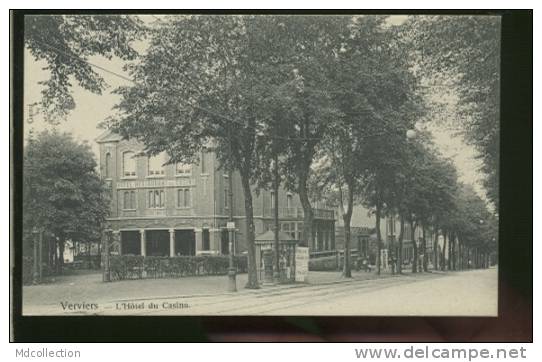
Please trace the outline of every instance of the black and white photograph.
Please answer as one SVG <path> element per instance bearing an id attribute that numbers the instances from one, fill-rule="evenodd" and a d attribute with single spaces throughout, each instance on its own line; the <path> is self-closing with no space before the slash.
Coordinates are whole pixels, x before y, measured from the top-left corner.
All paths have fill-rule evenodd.
<path id="1" fill-rule="evenodd" d="M 501 16 L 497 14 L 220 14 L 98 13 L 24 14 L 23 111 L 22 178 L 22 222 L 20 279 L 23 316 L 407 316 L 498 317 L 501 46 Z"/>

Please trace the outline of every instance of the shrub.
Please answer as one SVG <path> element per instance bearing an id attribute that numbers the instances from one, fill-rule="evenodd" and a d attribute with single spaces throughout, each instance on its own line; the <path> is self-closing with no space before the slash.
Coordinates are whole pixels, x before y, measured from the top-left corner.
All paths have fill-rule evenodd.
<path id="1" fill-rule="evenodd" d="M 309 270 L 312 271 L 336 271 L 338 268 L 336 255 L 331 257 L 324 257 L 312 259 L 309 260 Z M 341 259 L 339 262 L 342 264 Z"/>
<path id="2" fill-rule="evenodd" d="M 80 262 L 81 264 L 81 268 L 84 269 L 100 269 L 101 261 L 101 255 L 93 255 L 92 254 L 90 258 L 88 257 L 90 256 L 82 254 L 84 255 L 78 255 L 74 257 L 74 262 Z"/>
<path id="3" fill-rule="evenodd" d="M 171 257 L 123 255 L 121 256 L 110 256 L 110 266 L 111 280 L 139 279 L 144 278 L 177 278 L 185 276 L 206 275 L 226 275 L 229 267 L 229 257 L 225 255 L 178 256 Z M 247 255 L 234 256 L 234 264 L 239 272 L 247 272 Z"/>
<path id="4" fill-rule="evenodd" d="M 235 256 L 234 257 L 234 265 L 236 266 L 237 270 L 237 272 L 242 273 L 247 273 L 248 271 L 248 257 L 245 255 L 237 255 Z"/>
<path id="5" fill-rule="evenodd" d="M 112 280 L 139 279 L 143 277 L 143 262 L 144 258 L 143 256 L 129 255 L 125 255 L 121 256 L 110 256 L 110 271 Z"/>

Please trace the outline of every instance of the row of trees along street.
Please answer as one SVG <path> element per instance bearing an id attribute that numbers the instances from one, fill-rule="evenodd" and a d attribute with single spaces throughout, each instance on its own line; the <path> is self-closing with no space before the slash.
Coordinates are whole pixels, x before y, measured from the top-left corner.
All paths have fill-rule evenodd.
<path id="1" fill-rule="evenodd" d="M 76 16 L 30 17 L 26 26 L 35 30 L 25 33 L 25 44 L 37 60 L 46 60 L 52 77 L 45 85 L 41 107 L 51 121 L 62 119 L 73 105 L 69 100 L 69 79 L 76 79 L 79 85 L 95 93 L 104 90 L 105 82 L 88 61 L 90 55 L 116 56 L 126 61 L 127 83 L 114 91 L 120 96 L 115 114 L 103 124 L 125 137 L 142 141 L 149 156 L 167 151 L 171 162 L 197 162 L 198 153 L 211 146 L 224 169 L 238 173 L 242 182 L 247 228 L 249 288 L 257 288 L 252 196 L 263 189 L 283 187 L 298 194 L 304 211 L 302 242 L 308 246 L 313 233 L 312 200 L 326 200 L 328 206 L 338 207 L 345 226 L 344 277 L 351 277 L 351 221 L 354 204 L 363 205 L 375 215 L 378 246 L 383 246 L 379 223 L 383 216 L 398 216 L 401 224 L 398 244 L 403 242 L 406 223 L 410 225 L 411 241 L 417 228 L 422 230 L 421 250 L 413 251 L 425 255 L 425 233 L 431 229 L 436 247 L 437 235 L 443 235 L 450 256 L 476 252 L 480 261 L 496 248 L 497 220 L 488 203 L 497 206 L 498 114 L 490 103 L 498 89 L 498 21 L 490 17 L 480 21 L 472 17 L 412 16 L 399 25 L 392 25 L 385 16 L 165 16 L 146 21 L 130 16 L 88 16 L 83 20 Z M 480 198 L 471 186 L 460 183 L 454 164 L 440 154 L 428 131 L 422 126 L 442 116 L 442 109 L 432 101 L 435 81 L 446 85 L 459 96 L 454 117 L 445 120 L 479 151 L 486 179 L 487 201 Z M 137 54 L 131 45 L 136 39 L 147 43 L 145 53 Z M 463 258 L 449 257 L 447 269 L 464 265 Z M 419 270 L 414 256 L 413 271 Z M 427 261 L 424 257 L 422 269 L 427 270 Z M 468 41 L 449 41 L 466 37 Z"/>

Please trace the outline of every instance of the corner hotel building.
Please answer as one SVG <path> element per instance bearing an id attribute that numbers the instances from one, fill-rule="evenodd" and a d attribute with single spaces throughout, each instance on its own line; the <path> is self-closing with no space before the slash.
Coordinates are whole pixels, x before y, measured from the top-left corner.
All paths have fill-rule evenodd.
<path id="1" fill-rule="evenodd" d="M 166 154 L 150 157 L 141 154 L 144 145 L 136 141 L 123 139 L 113 132 L 107 131 L 95 140 L 99 144 L 100 172 L 111 191 L 111 211 L 107 226 L 113 231 L 113 253 L 152 256 L 166 256 L 212 254 L 228 254 L 228 236 L 226 225 L 232 207 L 236 228 L 233 245 L 235 254 L 246 252 L 244 200 L 239 174 L 233 173 L 233 205 L 229 204 L 228 175 L 220 169 L 214 152 L 202 153 L 198 164 L 178 164 L 164 165 L 167 160 Z M 289 233 L 297 240 L 302 237 L 303 211 L 297 194 L 284 191 L 279 192 L 279 216 L 282 231 Z M 312 241 L 309 246 L 312 251 L 335 250 L 335 211 L 316 208 Z M 256 236 L 273 228 L 273 191 L 263 191 L 258 195 L 254 194 L 253 200 L 255 231 Z"/>

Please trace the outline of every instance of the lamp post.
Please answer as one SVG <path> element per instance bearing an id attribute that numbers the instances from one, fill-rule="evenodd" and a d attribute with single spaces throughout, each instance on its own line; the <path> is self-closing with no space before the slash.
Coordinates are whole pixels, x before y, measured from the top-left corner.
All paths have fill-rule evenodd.
<path id="1" fill-rule="evenodd" d="M 228 188 L 229 210 L 229 221 L 227 222 L 228 238 L 229 259 L 228 278 L 228 292 L 237 292 L 236 279 L 236 270 L 233 264 L 233 255 L 234 251 L 233 242 L 233 232 L 235 231 L 235 227 L 233 209 L 233 173 L 231 165 L 228 168 Z M 231 126 L 228 129 L 228 135 L 229 139 L 228 148 L 228 152 L 230 159 L 230 163 L 233 156 L 233 136 Z"/>
<path id="2" fill-rule="evenodd" d="M 274 203 L 273 207 L 274 211 L 274 256 L 275 262 L 273 276 L 273 280 L 276 285 L 280 282 L 280 253 L 279 232 L 280 228 L 279 223 L 279 204 L 278 200 L 280 176 L 279 177 L 278 162 L 278 154 L 279 153 L 275 152 L 274 157 L 274 179 L 273 183 L 274 191 Z"/>
<path id="3" fill-rule="evenodd" d="M 237 292 L 236 281 L 236 270 L 233 264 L 233 233 L 235 229 L 235 223 L 233 221 L 227 222 L 229 252 L 229 257 L 228 280 L 228 292 Z"/>

